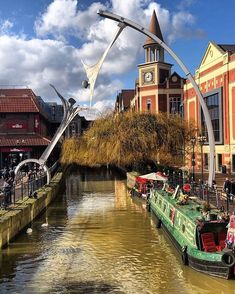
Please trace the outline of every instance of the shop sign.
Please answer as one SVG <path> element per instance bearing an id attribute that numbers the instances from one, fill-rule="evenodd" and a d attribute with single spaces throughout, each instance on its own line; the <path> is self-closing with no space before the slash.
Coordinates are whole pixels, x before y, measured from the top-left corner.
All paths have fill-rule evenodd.
<path id="1" fill-rule="evenodd" d="M 32 148 L 25 147 L 23 148 L 12 148 L 7 147 L 3 148 L 0 148 L 0 151 L 4 153 L 11 153 L 11 152 L 13 153 L 16 152 L 14 153 L 19 152 L 28 152 L 32 151 Z"/>
<path id="2" fill-rule="evenodd" d="M 7 122 L 7 129 L 28 129 L 28 127 L 27 123 L 23 123 L 19 122 L 20 123 L 12 122 Z"/>

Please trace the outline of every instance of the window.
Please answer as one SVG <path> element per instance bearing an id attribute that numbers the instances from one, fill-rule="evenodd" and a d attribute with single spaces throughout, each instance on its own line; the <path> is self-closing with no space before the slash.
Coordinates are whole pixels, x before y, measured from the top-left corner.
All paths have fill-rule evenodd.
<path id="1" fill-rule="evenodd" d="M 147 111 L 151 111 L 151 99 L 147 99 Z"/>
<path id="2" fill-rule="evenodd" d="M 209 160 L 208 153 L 205 153 L 204 156 L 204 167 L 207 171 L 208 169 Z"/>
<path id="3" fill-rule="evenodd" d="M 167 78 L 168 80 L 169 74 L 169 70 L 164 69 L 160 69 L 159 72 L 159 83 L 161 84 L 165 82 L 166 80 Z"/>
<path id="4" fill-rule="evenodd" d="M 167 205 L 165 203 L 163 207 L 163 211 L 164 213 L 167 207 Z"/>
<path id="5" fill-rule="evenodd" d="M 207 105 L 211 120 L 215 139 L 215 143 L 220 144 L 222 144 L 223 140 L 222 131 L 222 117 L 221 92 L 221 88 L 218 90 L 212 91 L 210 95 L 204 96 L 204 98 L 206 105 Z M 201 125 L 203 132 L 203 136 L 206 136 L 208 139 L 208 135 L 206 127 L 204 115 L 201 109 Z"/>
<path id="6" fill-rule="evenodd" d="M 169 110 L 171 114 L 180 114 L 182 110 L 181 109 L 181 97 L 170 97 L 170 101 Z"/>
<path id="7" fill-rule="evenodd" d="M 235 172 L 235 154 L 232 154 L 232 172 Z"/>
<path id="8" fill-rule="evenodd" d="M 217 165 L 218 171 L 221 171 L 222 163 L 222 154 L 217 154 L 217 162 L 218 164 Z"/>

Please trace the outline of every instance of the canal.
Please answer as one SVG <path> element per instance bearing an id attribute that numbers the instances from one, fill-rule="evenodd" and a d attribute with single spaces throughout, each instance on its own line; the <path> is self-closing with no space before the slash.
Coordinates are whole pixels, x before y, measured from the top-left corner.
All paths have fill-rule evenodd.
<path id="1" fill-rule="evenodd" d="M 214 293 L 235 293 L 235 281 L 228 281 L 207 276 L 182 265 L 181 260 L 171 243 L 162 231 L 156 229 L 154 217 L 146 211 L 144 203 L 139 199 L 133 199 L 128 195 L 125 184 L 125 180 L 120 179 L 115 173 L 105 169 L 88 169 L 74 172 L 67 176 L 65 189 L 40 217 L 32 225 L 32 234 L 26 234 L 26 230 L 7 248 L 3 249 L 0 254 L 0 293 L 111 293 L 131 293 L 135 294 L 152 293 L 160 294 L 165 293 Z"/>

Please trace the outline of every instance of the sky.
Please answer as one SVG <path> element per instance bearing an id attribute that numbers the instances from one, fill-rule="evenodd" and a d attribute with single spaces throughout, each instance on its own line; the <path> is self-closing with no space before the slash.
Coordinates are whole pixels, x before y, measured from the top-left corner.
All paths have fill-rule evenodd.
<path id="1" fill-rule="evenodd" d="M 100 17 L 97 13 L 98 9 L 107 10 L 132 20 L 148 28 L 152 13 L 155 9 L 161 28 L 164 40 L 167 44 L 180 58 L 192 73 L 198 68 L 209 42 L 212 41 L 218 44 L 235 44 L 235 35 L 234 31 L 235 23 L 234 13 L 235 9 L 235 0 L 159 0 L 155 1 L 147 0 L 109 0 L 105 1 L 77 0 L 0 0 L 0 87 L 25 86 L 30 88 L 45 101 L 53 101 L 60 102 L 49 84 L 53 84 L 65 98 L 73 97 L 80 105 L 85 106 L 89 105 L 89 89 L 82 89 L 82 82 L 86 76 L 81 60 L 90 65 L 95 64 L 103 53 L 117 30 L 117 22 Z M 144 62 L 144 52 L 143 47 L 146 37 L 130 28 L 125 28 L 109 52 L 101 69 L 96 85 L 92 105 L 99 113 L 114 107 L 114 102 L 118 92 L 124 89 L 134 89 L 135 81 L 138 76 L 137 65 Z M 174 70 L 184 77 L 183 73 L 171 58 L 166 53 L 166 62 L 174 63 Z"/>

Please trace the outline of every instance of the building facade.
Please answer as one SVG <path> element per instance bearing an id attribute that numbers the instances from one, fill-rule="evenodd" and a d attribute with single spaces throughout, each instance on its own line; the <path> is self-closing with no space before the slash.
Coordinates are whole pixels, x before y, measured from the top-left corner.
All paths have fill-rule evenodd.
<path id="1" fill-rule="evenodd" d="M 38 158 L 46 147 L 50 142 L 50 138 L 48 130 L 48 118 L 47 114 L 40 106 L 34 93 L 31 89 L 23 88 L 21 89 L 0 89 L 0 164 L 1 168 L 6 167 L 12 167 L 18 164 L 22 160 L 33 157 Z"/>
<path id="2" fill-rule="evenodd" d="M 17 165 L 20 161 L 31 158 L 39 158 L 42 154 L 46 147 L 50 144 L 51 140 L 60 124 L 63 118 L 63 106 L 54 102 L 45 102 L 40 96 L 36 96 L 32 90 L 27 88 L 9 88 L 5 89 L 0 89 L 0 170 L 5 167 L 12 168 Z M 77 115 L 69 125 L 65 132 L 65 137 L 80 136 L 84 130 L 88 128 L 90 122 L 83 117 Z M 59 140 L 59 144 L 54 149 L 49 159 L 52 163 L 59 158 L 60 146 L 64 138 L 64 137 Z"/>
<path id="3" fill-rule="evenodd" d="M 128 111 L 131 109 L 131 102 L 135 95 L 135 90 L 133 89 L 123 89 L 117 96 L 115 104 L 115 111 L 116 113 L 120 113 Z"/>
<path id="4" fill-rule="evenodd" d="M 206 50 L 199 67 L 195 73 L 195 80 L 199 87 L 207 105 L 211 118 L 215 140 L 215 168 L 216 172 L 220 172 L 235 173 L 235 45 L 221 45 L 210 42 Z M 196 137 L 200 134 L 208 138 L 203 114 L 197 97 L 191 83 L 187 81 L 184 88 L 184 108 L 185 118 L 188 120 L 194 120 L 196 124 Z M 201 168 L 207 169 L 209 162 L 209 146 L 206 140 L 203 150 L 197 149 L 196 156 L 196 168 L 200 169 Z"/>
<path id="5" fill-rule="evenodd" d="M 138 65 L 138 79 L 136 80 L 135 95 L 131 103 L 131 108 L 135 111 L 149 111 L 154 113 L 163 112 L 178 114 L 181 112 L 181 107 L 183 96 L 184 79 L 175 72 L 172 73 L 172 64 L 166 63 L 164 55 L 164 50 L 160 45 L 150 38 L 148 37 L 144 45 L 145 57 L 145 62 Z M 155 35 L 161 40 L 163 41 L 163 37 L 155 11 L 154 11 L 151 18 L 149 29 L 149 31 Z"/>

